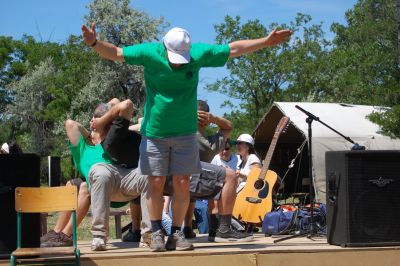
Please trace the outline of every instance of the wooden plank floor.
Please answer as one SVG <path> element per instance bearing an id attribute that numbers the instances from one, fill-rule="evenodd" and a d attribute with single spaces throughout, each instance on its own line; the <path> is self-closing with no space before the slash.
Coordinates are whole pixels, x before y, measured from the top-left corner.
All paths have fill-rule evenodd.
<path id="1" fill-rule="evenodd" d="M 213 255 L 230 254 L 255 253 L 309 252 L 328 251 L 333 252 L 359 250 L 390 250 L 395 249 L 400 251 L 400 247 L 376 247 L 354 248 L 344 248 L 327 244 L 326 238 L 322 237 L 310 239 L 305 237 L 294 238 L 289 240 L 277 243 L 272 242 L 278 238 L 265 237 L 263 234 L 256 234 L 254 241 L 245 243 L 211 243 L 207 241 L 207 235 L 201 235 L 192 241 L 195 247 L 193 251 L 179 251 L 156 253 L 152 252 L 147 248 L 140 248 L 137 243 L 127 243 L 116 240 L 109 241 L 106 251 L 99 252 L 91 251 L 90 246 L 90 241 L 79 241 L 79 247 L 83 257 L 94 257 L 123 256 L 137 257 L 171 256 L 179 256 L 183 255 L 194 256 Z"/>
<path id="2" fill-rule="evenodd" d="M 81 265 L 129 265 L 198 266 L 210 265 L 221 266 L 261 266 L 278 265 L 282 266 L 291 265 L 299 266 L 303 265 L 312 266 L 332 266 L 337 265 L 348 266 L 395 266 L 400 265 L 400 247 L 386 247 L 344 248 L 337 246 L 328 245 L 325 238 L 319 238 L 309 239 L 305 237 L 296 238 L 274 244 L 273 241 L 277 238 L 266 237 L 259 233 L 253 242 L 243 243 L 211 243 L 207 241 L 207 236 L 203 235 L 198 237 L 194 240 L 195 250 L 191 251 L 179 251 L 154 253 L 147 248 L 139 248 L 137 243 L 125 243 L 118 240 L 112 240 L 107 244 L 108 251 L 94 252 L 90 250 L 90 241 L 79 241 L 78 245 L 81 251 Z M 6 261 L 0 261 L 0 266 L 7 265 Z"/>

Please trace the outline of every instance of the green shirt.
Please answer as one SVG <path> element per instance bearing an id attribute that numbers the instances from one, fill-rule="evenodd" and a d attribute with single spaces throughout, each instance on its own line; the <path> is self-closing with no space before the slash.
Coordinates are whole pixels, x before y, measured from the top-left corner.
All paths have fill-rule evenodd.
<path id="1" fill-rule="evenodd" d="M 172 68 L 169 63 L 163 43 L 145 43 L 123 48 L 123 55 L 127 64 L 138 65 L 144 66 L 144 75 L 146 87 L 146 100 L 141 128 L 142 135 L 152 138 L 161 138 L 173 136 L 181 136 L 193 134 L 197 131 L 197 87 L 199 79 L 199 70 L 203 67 L 213 67 L 224 66 L 229 57 L 230 51 L 229 45 L 213 45 L 198 43 L 192 44 L 190 52 L 191 56 L 191 62 L 178 68 Z"/>
<path id="2" fill-rule="evenodd" d="M 81 135 L 79 142 L 75 147 L 69 142 L 68 146 L 71 151 L 75 167 L 85 179 L 87 187 L 89 188 L 88 175 L 90 169 L 94 164 L 104 162 L 102 163 L 107 163 L 111 164 L 113 162 L 109 155 L 105 152 L 101 144 L 93 145 L 87 144 L 83 136 Z M 127 202 L 111 202 L 110 205 L 113 208 L 118 208 L 123 206 L 127 204 Z"/>
<path id="3" fill-rule="evenodd" d="M 69 141 L 69 148 L 71 151 L 75 167 L 86 180 L 88 180 L 88 176 L 90 168 L 95 164 L 102 162 L 111 164 L 112 160 L 109 156 L 104 150 L 101 144 L 95 145 L 91 145 L 87 144 L 83 136 L 81 135 L 79 142 L 75 147 Z"/>

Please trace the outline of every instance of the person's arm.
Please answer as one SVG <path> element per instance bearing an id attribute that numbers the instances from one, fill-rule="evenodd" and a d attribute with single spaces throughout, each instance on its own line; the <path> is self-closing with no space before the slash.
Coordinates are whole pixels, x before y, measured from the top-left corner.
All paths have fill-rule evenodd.
<path id="1" fill-rule="evenodd" d="M 232 122 L 222 117 L 216 116 L 211 113 L 206 112 L 202 111 L 198 111 L 198 118 L 199 124 L 206 125 L 210 124 L 211 123 L 215 124 L 219 127 L 220 131 L 224 136 L 225 141 L 230 135 L 233 129 L 233 126 Z"/>
<path id="2" fill-rule="evenodd" d="M 235 41 L 229 44 L 230 49 L 230 53 L 229 57 L 232 58 L 238 57 L 242 55 L 248 54 L 267 47 L 276 45 L 281 43 L 287 40 L 291 36 L 292 32 L 291 30 L 279 30 L 275 29 L 266 37 L 250 40 L 243 40 Z"/>
<path id="3" fill-rule="evenodd" d="M 134 108 L 132 101 L 128 99 L 123 101 L 116 104 L 105 114 L 102 117 L 98 118 L 93 118 L 92 123 L 93 130 L 98 131 L 100 131 L 104 129 L 106 125 L 110 124 L 111 123 L 119 116 L 120 116 L 128 120 L 130 120 L 132 117 L 133 112 Z"/>
<path id="4" fill-rule="evenodd" d="M 79 123 L 73 120 L 69 119 L 65 121 L 65 127 L 68 138 L 71 144 L 71 145 L 75 146 L 78 144 L 81 137 L 82 136 L 86 139 L 90 139 L 90 132 L 86 129 Z"/>
<path id="5" fill-rule="evenodd" d="M 141 124 L 141 122 L 143 118 L 141 116 L 138 120 L 138 123 L 133 125 L 129 126 L 129 130 L 137 132 L 140 132 Z"/>
<path id="6" fill-rule="evenodd" d="M 92 23 L 92 27 L 90 29 L 83 25 L 81 29 L 82 29 L 83 39 L 86 45 L 87 45 L 91 47 L 102 57 L 109 60 L 121 62 L 125 62 L 123 55 L 123 53 L 122 48 L 116 46 L 110 43 L 98 40 L 97 37 L 95 29 L 95 23 Z"/>

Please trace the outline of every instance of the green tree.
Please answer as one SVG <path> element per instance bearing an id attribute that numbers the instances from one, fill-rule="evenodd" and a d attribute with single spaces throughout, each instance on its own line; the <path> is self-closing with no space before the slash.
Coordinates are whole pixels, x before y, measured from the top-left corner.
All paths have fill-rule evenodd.
<path id="1" fill-rule="evenodd" d="M 394 0 L 359 0 L 352 9 L 346 12 L 347 25 L 333 24 L 332 31 L 336 34 L 333 42 L 334 46 L 330 54 L 331 78 L 326 91 L 327 99 L 331 101 L 394 107 L 381 114 L 377 113 L 371 116 L 371 119 L 381 125 L 385 133 L 392 136 L 400 136 L 400 124 L 398 119 L 400 106 L 400 67 L 398 55 L 398 30 L 396 20 L 396 6 Z"/>
<path id="2" fill-rule="evenodd" d="M 83 122 L 89 121 L 90 117 L 95 106 L 101 102 L 105 102 L 114 97 L 122 99 L 130 98 L 139 108 L 143 106 L 145 97 L 143 71 L 141 67 L 133 66 L 101 59 L 97 64 L 94 64 L 90 72 L 90 78 L 87 84 L 83 87 L 78 96 L 74 99 L 68 117 L 77 118 Z M 130 7 L 130 0 L 93 0 L 88 6 L 90 12 L 85 16 L 86 24 L 96 23 L 96 30 L 99 39 L 107 41 L 121 47 L 140 43 L 144 42 L 157 40 L 160 34 L 166 25 L 163 18 L 152 18 L 144 12 L 138 11 Z"/>
<path id="3" fill-rule="evenodd" d="M 329 43 L 322 38 L 324 34 L 321 28 L 321 24 L 312 25 L 310 15 L 298 14 L 294 21 L 288 25 L 273 23 L 266 27 L 258 20 L 251 21 L 241 24 L 240 17 L 234 17 L 226 16 L 224 22 L 215 26 L 217 34 L 216 39 L 218 43 L 227 43 L 241 39 L 251 39 L 263 37 L 276 28 L 291 28 L 295 33 L 291 41 L 275 47 L 271 47 L 245 56 L 229 60 L 227 66 L 230 75 L 208 86 L 208 90 L 217 91 L 232 98 L 241 100 L 239 106 L 234 106 L 228 101 L 223 105 L 230 105 L 233 109 L 232 113 L 226 116 L 235 123 L 235 135 L 241 132 L 251 132 L 259 120 L 270 107 L 274 101 L 291 100 L 302 101 L 313 95 L 319 96 L 321 83 L 327 79 L 314 74 L 322 68 L 323 62 L 322 57 L 326 56 L 326 48 Z"/>

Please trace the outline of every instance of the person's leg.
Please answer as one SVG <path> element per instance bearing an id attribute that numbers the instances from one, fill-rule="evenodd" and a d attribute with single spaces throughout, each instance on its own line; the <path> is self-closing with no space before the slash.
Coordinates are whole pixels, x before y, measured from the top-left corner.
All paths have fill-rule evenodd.
<path id="1" fill-rule="evenodd" d="M 55 226 L 53 230 L 44 235 L 41 239 L 41 247 L 51 247 L 72 246 L 72 223 L 71 212 L 60 212 Z M 68 181 L 67 185 L 74 185 L 78 187 L 78 197 L 77 220 L 77 227 L 80 223 L 85 216 L 89 207 L 90 203 L 89 195 L 86 186 L 86 182 L 79 178 Z"/>
<path id="2" fill-rule="evenodd" d="M 59 212 L 59 215 L 55 226 L 53 230 L 57 233 L 61 232 L 65 227 L 70 219 L 71 215 L 71 212 L 69 211 L 62 211 L 64 212 Z M 72 186 L 71 181 L 68 181 L 66 184 L 66 186 Z M 78 200 L 79 202 L 79 198 L 78 196 Z"/>
<path id="3" fill-rule="evenodd" d="M 170 165 L 171 173 L 173 176 L 173 188 L 174 190 L 172 206 L 172 222 L 171 233 L 166 244 L 166 250 L 190 250 L 194 248 L 193 244 L 186 240 L 183 233 L 180 230 L 187 210 L 190 198 L 189 185 L 190 187 L 190 174 L 197 174 L 201 172 L 201 168 L 199 158 L 199 151 L 195 134 L 186 136 L 170 138 L 171 148 L 171 161 Z"/>
<path id="4" fill-rule="evenodd" d="M 237 177 L 236 176 L 234 171 L 228 168 L 226 168 L 226 173 L 224 185 L 221 192 L 221 197 L 218 202 L 218 210 L 219 215 L 231 215 L 233 210 L 236 198 Z"/>
<path id="5" fill-rule="evenodd" d="M 148 175 L 148 184 L 146 198 L 147 207 L 151 224 L 151 228 L 152 234 L 150 242 L 150 249 L 153 251 L 165 251 L 164 235 L 162 231 L 163 191 L 166 178 L 169 170 L 170 154 L 170 148 L 168 139 L 164 138 L 159 139 L 149 138 L 143 136 L 140 145 L 140 153 L 139 166 L 141 174 Z"/>
<path id="6" fill-rule="evenodd" d="M 92 225 L 91 230 L 93 237 L 92 246 L 92 250 L 97 251 L 106 250 L 106 241 L 109 231 L 109 218 L 111 195 L 115 187 L 119 187 L 118 180 L 114 175 L 117 174 L 113 166 L 100 163 L 93 166 L 92 167 L 89 172 L 90 192 L 92 204 L 91 203 L 92 217 Z"/>
<path id="7" fill-rule="evenodd" d="M 191 200 L 189 204 L 188 208 L 185 215 L 184 221 L 184 225 L 183 232 L 186 238 L 190 239 L 191 238 L 195 238 L 196 236 L 197 235 L 193 232 L 192 225 L 192 221 L 193 219 L 196 202 Z"/>
<path id="8" fill-rule="evenodd" d="M 208 207 L 209 219 L 208 217 L 209 225 L 209 234 L 208 239 L 210 242 L 214 242 L 215 238 L 219 223 L 218 220 L 218 210 L 216 202 L 218 203 L 219 202 L 212 199 L 208 201 Z"/>
<path id="9" fill-rule="evenodd" d="M 245 242 L 250 241 L 254 238 L 251 234 L 235 231 L 231 229 L 232 213 L 236 198 L 236 190 L 237 178 L 234 171 L 230 169 L 226 168 L 226 173 L 224 185 L 221 192 L 221 196 L 219 200 L 218 199 L 219 223 L 218 229 L 215 238 L 215 242 L 230 242 L 234 241 L 239 242 Z"/>
<path id="10" fill-rule="evenodd" d="M 190 181 L 189 176 L 174 176 L 173 178 L 174 198 L 172 202 L 172 228 L 171 233 L 175 233 L 177 229 L 179 231 L 184 220 L 186 213 L 188 209 L 190 197 L 189 190 L 189 183 Z"/>
<path id="11" fill-rule="evenodd" d="M 90 196 L 89 191 L 88 191 L 86 182 L 82 182 L 80 185 L 78 197 L 78 204 L 76 212 L 76 226 L 78 227 L 85 217 L 88 212 L 90 205 Z M 62 231 L 65 235 L 70 236 L 72 236 L 73 226 L 72 221 L 72 217 L 68 222 L 68 223 L 64 228 Z"/>
<path id="12" fill-rule="evenodd" d="M 131 203 L 130 205 L 130 209 L 132 222 L 132 231 L 140 231 L 141 214 L 141 210 L 140 201 L 139 204 L 135 203 Z"/>

